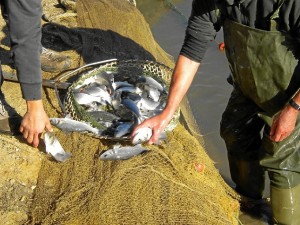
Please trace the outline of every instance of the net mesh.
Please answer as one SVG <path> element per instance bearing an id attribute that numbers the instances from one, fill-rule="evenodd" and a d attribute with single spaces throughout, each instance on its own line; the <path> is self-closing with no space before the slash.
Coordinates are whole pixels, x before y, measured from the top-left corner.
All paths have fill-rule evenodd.
<path id="1" fill-rule="evenodd" d="M 199 143 L 182 125 L 178 125 L 175 130 L 168 134 L 168 142 L 162 146 L 147 146 L 151 151 L 128 160 L 123 161 L 101 162 L 98 157 L 103 150 L 112 147 L 112 143 L 103 143 L 88 136 L 76 134 L 68 135 L 62 133 L 57 137 L 63 142 L 72 140 L 76 149 L 68 149 L 73 155 L 71 160 L 61 164 L 45 160 L 40 176 L 44 178 L 40 180 L 36 194 L 32 217 L 34 223 L 41 222 L 45 224 L 56 224 L 56 220 L 61 224 L 203 224 L 237 224 L 237 215 L 239 207 L 236 194 L 226 185 L 215 168 L 213 163 Z M 199 170 L 197 165 L 202 165 L 203 169 Z M 88 147 L 85 143 L 89 143 Z"/>

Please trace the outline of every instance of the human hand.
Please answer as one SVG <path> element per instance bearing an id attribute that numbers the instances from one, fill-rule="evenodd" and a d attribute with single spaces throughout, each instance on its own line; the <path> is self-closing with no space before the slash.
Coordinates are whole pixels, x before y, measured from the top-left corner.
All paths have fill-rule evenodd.
<path id="1" fill-rule="evenodd" d="M 131 135 L 131 142 L 139 129 L 144 128 L 150 128 L 152 131 L 152 135 L 150 139 L 149 139 L 147 143 L 150 144 L 157 143 L 159 142 L 159 138 L 161 134 L 170 121 L 172 117 L 173 116 L 168 117 L 162 113 L 158 115 L 148 119 L 144 121 L 140 124 L 137 126 L 136 126 Z"/>
<path id="2" fill-rule="evenodd" d="M 283 110 L 274 117 L 270 132 L 270 136 L 271 140 L 275 142 L 279 142 L 283 140 L 291 134 L 295 127 L 296 122 L 298 114 L 298 111 L 290 106 L 291 105 L 287 105 Z"/>
<path id="3" fill-rule="evenodd" d="M 19 129 L 25 139 L 26 139 L 28 143 L 33 145 L 33 147 L 37 147 L 39 144 L 39 139 L 41 135 L 41 133 L 43 133 L 45 129 L 48 131 L 52 131 L 52 129 L 49 118 L 45 112 L 43 107 L 42 100 L 35 100 L 31 101 L 27 101 L 27 111 L 24 116 Z"/>

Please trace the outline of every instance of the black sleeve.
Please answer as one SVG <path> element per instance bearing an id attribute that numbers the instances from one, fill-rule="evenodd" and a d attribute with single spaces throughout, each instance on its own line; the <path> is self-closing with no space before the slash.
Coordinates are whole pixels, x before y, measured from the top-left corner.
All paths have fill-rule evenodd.
<path id="1" fill-rule="evenodd" d="M 218 11 L 215 4 L 214 0 L 194 0 L 193 2 L 191 15 L 186 30 L 185 38 L 180 54 L 185 56 L 197 62 L 201 62 L 207 49 L 208 45 L 210 41 L 214 40 L 216 33 L 220 28 L 218 18 Z"/>

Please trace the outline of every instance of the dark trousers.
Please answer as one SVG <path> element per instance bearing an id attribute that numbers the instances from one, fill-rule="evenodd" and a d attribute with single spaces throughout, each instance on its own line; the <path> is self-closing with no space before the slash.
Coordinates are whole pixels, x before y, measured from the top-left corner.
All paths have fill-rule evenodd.
<path id="1" fill-rule="evenodd" d="M 300 182 L 300 117 L 298 119 L 295 129 L 291 135 L 281 142 L 274 142 L 270 140 L 269 135 L 272 118 L 261 115 L 261 109 L 256 106 L 252 101 L 247 98 L 239 91 L 234 89 L 229 100 L 227 107 L 222 115 L 221 128 L 221 135 L 225 142 L 228 153 L 228 157 L 232 179 L 236 184 L 236 188 L 239 193 L 249 197 L 257 199 L 261 198 L 264 188 L 264 171 L 267 171 L 271 181 L 271 185 L 280 188 L 291 188 L 297 186 Z"/>

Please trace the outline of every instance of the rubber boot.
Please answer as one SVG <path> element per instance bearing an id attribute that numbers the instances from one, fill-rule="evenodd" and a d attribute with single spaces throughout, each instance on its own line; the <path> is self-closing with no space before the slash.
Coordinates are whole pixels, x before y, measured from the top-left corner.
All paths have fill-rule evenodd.
<path id="1" fill-rule="evenodd" d="M 237 159 L 233 157 L 228 156 L 231 176 L 236 185 L 236 191 L 240 194 L 246 197 L 257 200 L 262 199 L 262 197 L 265 185 L 265 174 L 263 168 L 259 165 L 259 161 L 258 160 L 248 161 Z"/>
<path id="2" fill-rule="evenodd" d="M 294 186 L 296 187 L 285 189 L 279 188 L 272 186 L 270 187 L 271 201 L 271 205 L 273 213 L 274 220 L 276 224 L 285 225 L 299 225 L 300 223 L 300 185 Z"/>

